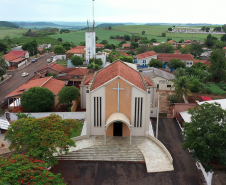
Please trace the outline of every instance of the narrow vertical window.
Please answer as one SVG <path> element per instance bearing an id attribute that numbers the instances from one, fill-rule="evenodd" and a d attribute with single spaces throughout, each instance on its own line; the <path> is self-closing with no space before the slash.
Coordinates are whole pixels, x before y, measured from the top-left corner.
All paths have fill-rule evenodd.
<path id="1" fill-rule="evenodd" d="M 139 127 L 139 114 L 140 110 L 139 112 L 140 106 L 140 98 L 138 98 L 138 102 L 137 111 L 138 112 L 137 115 L 137 127 Z"/>
<path id="2" fill-rule="evenodd" d="M 137 98 L 135 98 L 135 107 L 134 120 L 134 127 L 136 127 L 136 114 L 137 102 Z"/>
<path id="3" fill-rule="evenodd" d="M 141 103 L 140 116 L 140 127 L 142 127 L 142 112 L 143 102 L 143 98 L 141 98 Z"/>
<path id="4" fill-rule="evenodd" d="M 101 118 L 102 118 L 101 114 L 102 110 L 102 105 L 101 101 L 102 103 L 102 98 L 100 97 L 100 127 L 101 125 L 102 119 Z"/>
<path id="5" fill-rule="evenodd" d="M 95 110 L 96 106 L 95 108 L 96 102 L 96 98 L 94 96 L 94 126 L 96 126 L 96 108 Z"/>
<path id="6" fill-rule="evenodd" d="M 98 115 L 99 111 L 99 106 L 98 101 L 99 97 L 97 97 L 97 126 L 99 126 L 99 113 Z"/>

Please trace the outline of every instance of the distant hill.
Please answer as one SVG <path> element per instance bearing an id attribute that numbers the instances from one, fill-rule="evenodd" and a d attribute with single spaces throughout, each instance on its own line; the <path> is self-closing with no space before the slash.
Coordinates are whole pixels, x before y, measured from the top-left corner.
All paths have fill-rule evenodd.
<path id="1" fill-rule="evenodd" d="M 5 21 L 0 21 L 0 26 L 2 26 L 14 28 L 19 28 L 19 26 L 13 23 Z"/>
<path id="2" fill-rule="evenodd" d="M 96 26 L 99 27 L 107 27 L 111 26 L 112 27 L 117 26 L 121 26 L 125 24 L 119 23 L 103 23 Z"/>
<path id="3" fill-rule="evenodd" d="M 29 22 L 14 22 L 15 24 L 21 27 L 30 26 L 35 26 L 33 27 L 38 26 L 48 26 L 46 27 L 51 26 L 51 27 L 54 26 L 61 26 L 54 23 L 48 22 L 31 22 L 33 23 Z"/>

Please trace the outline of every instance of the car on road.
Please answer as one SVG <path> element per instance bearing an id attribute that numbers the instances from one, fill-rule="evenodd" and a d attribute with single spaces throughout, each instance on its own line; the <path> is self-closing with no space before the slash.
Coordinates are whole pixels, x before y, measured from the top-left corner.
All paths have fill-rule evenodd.
<path id="1" fill-rule="evenodd" d="M 32 59 L 32 63 L 36 62 L 37 60 L 37 58 L 33 58 L 35 59 Z"/>
<path id="2" fill-rule="evenodd" d="M 29 73 L 25 72 L 23 74 L 22 72 L 22 77 L 25 77 L 29 75 Z"/>
<path id="3" fill-rule="evenodd" d="M 47 60 L 48 62 L 49 63 L 50 63 L 54 60 L 51 58 Z"/>

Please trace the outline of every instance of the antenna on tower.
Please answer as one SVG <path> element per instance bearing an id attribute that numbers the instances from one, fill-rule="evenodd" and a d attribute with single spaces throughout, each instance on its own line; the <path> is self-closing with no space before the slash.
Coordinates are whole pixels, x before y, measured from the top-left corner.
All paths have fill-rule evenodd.
<path id="1" fill-rule="evenodd" d="M 95 26 L 94 13 L 94 0 L 93 1 L 93 31 L 95 31 Z"/>

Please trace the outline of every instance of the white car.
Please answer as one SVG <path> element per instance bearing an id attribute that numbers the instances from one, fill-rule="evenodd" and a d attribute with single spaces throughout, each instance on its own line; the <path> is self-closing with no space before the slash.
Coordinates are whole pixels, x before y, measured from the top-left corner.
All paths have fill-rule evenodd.
<path id="1" fill-rule="evenodd" d="M 22 77 L 28 76 L 30 74 L 26 72 L 24 72 L 23 74 L 22 72 Z"/>

